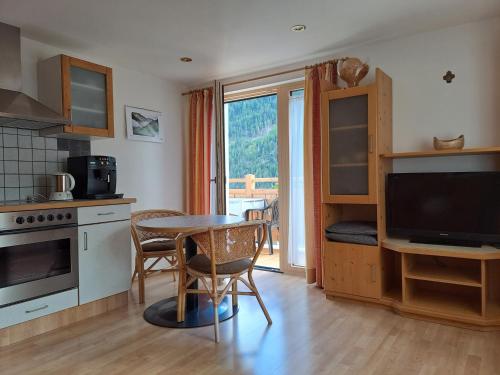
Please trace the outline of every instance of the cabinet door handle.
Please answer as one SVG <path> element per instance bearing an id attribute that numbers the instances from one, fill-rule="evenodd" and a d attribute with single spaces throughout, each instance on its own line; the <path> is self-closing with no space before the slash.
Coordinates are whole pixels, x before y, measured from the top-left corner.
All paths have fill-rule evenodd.
<path id="1" fill-rule="evenodd" d="M 376 268 L 374 264 L 371 264 L 370 266 L 371 278 L 371 282 L 374 283 L 376 282 Z"/>
<path id="2" fill-rule="evenodd" d="M 25 313 L 31 313 L 46 309 L 47 308 L 50 306 L 46 304 L 40 307 L 28 310 L 25 310 Z"/>
<path id="3" fill-rule="evenodd" d="M 116 213 L 114 212 L 106 212 L 102 213 L 99 213 L 96 215 L 100 216 L 104 216 L 113 215 Z"/>
<path id="4" fill-rule="evenodd" d="M 88 249 L 88 237 L 87 232 L 84 232 L 84 251 L 87 251 Z"/>
<path id="5" fill-rule="evenodd" d="M 368 137 L 368 149 L 369 153 L 373 153 L 374 151 L 374 138 L 372 134 L 369 134 Z"/>

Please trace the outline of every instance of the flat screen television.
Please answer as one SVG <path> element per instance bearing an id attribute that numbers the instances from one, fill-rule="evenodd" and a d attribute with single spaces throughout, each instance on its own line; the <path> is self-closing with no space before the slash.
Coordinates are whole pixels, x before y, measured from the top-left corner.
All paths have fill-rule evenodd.
<path id="1" fill-rule="evenodd" d="M 454 172 L 450 173 L 396 173 L 388 175 L 387 194 L 387 231 L 390 236 L 406 237 L 415 242 L 453 244 L 465 246 L 479 246 L 486 243 L 500 244 L 500 172 Z"/>

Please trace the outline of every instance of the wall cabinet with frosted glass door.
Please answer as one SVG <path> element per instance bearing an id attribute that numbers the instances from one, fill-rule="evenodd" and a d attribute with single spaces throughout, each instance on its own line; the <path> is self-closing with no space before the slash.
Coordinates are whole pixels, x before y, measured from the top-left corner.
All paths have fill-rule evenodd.
<path id="1" fill-rule="evenodd" d="M 61 132 L 61 130 L 69 136 L 85 136 L 114 137 L 112 68 L 64 55 L 59 55 L 43 61 L 38 64 L 38 74 L 39 100 L 71 121 L 71 123 L 62 129 L 48 129 L 45 133 Z"/>
<path id="2" fill-rule="evenodd" d="M 376 188 L 376 167 L 377 159 L 376 146 L 377 142 L 376 135 L 376 85 L 370 85 L 361 87 L 333 90 L 322 94 L 322 105 L 323 127 L 322 131 L 323 147 L 323 202 L 328 203 L 376 203 L 377 199 Z"/>

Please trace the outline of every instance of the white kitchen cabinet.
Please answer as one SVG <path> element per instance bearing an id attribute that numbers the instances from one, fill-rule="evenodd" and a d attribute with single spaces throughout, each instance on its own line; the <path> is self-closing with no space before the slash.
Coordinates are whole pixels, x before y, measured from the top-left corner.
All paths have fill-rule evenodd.
<path id="1" fill-rule="evenodd" d="M 130 288 L 131 252 L 130 220 L 123 220 L 119 221 L 87 225 L 78 226 L 79 260 L 79 303 L 83 304 L 126 291 Z"/>

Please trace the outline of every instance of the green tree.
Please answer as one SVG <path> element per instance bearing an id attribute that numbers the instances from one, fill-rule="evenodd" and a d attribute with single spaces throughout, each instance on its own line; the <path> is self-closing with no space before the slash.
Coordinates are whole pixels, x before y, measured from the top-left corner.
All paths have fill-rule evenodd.
<path id="1" fill-rule="evenodd" d="M 228 116 L 227 132 L 228 130 L 229 174 L 230 178 L 241 178 L 248 174 L 253 174 L 257 177 L 278 177 L 278 164 L 277 153 L 278 149 L 277 128 L 277 95 L 267 96 L 231 102 L 227 104 Z M 262 184 L 258 187 L 272 187 L 272 184 Z M 232 188 L 242 187 L 235 184 Z"/>

